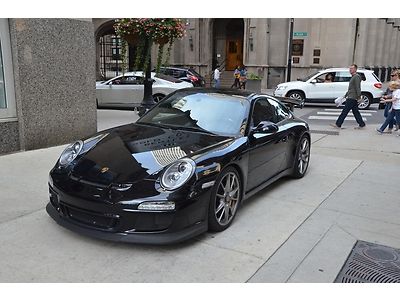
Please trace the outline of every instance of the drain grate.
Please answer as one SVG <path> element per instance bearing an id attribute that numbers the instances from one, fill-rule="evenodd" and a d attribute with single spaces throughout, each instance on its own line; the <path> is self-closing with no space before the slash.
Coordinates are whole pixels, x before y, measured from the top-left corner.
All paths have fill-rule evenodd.
<path id="1" fill-rule="evenodd" d="M 381 245 L 370 243 L 363 241 L 357 241 L 349 256 L 336 279 L 335 282 L 346 283 L 400 283 L 400 249 L 396 249 Z"/>

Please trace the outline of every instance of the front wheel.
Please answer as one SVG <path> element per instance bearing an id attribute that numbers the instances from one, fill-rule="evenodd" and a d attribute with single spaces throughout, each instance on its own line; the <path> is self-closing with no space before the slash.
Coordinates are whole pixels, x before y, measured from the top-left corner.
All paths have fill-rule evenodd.
<path id="1" fill-rule="evenodd" d="M 153 100 L 157 103 L 162 100 L 165 96 L 165 95 L 160 94 L 157 94 L 153 95 Z"/>
<path id="2" fill-rule="evenodd" d="M 361 97 L 361 101 L 358 103 L 358 107 L 361 111 L 362 110 L 368 109 L 372 102 L 372 97 L 368 94 L 362 93 Z"/>
<path id="3" fill-rule="evenodd" d="M 305 97 L 303 93 L 299 91 L 292 91 L 287 94 L 287 97 L 298 100 L 302 102 L 305 100 Z"/>
<path id="4" fill-rule="evenodd" d="M 227 167 L 220 175 L 216 181 L 211 196 L 209 205 L 208 220 L 209 230 L 214 231 L 222 231 L 229 227 L 235 216 L 241 199 L 242 189 L 242 183 L 239 175 L 235 168 L 231 167 Z"/>
<path id="5" fill-rule="evenodd" d="M 294 163 L 292 177 L 297 178 L 302 178 L 305 174 L 308 168 L 310 156 L 310 142 L 309 138 L 305 135 L 303 135 L 300 140 L 297 146 Z"/>

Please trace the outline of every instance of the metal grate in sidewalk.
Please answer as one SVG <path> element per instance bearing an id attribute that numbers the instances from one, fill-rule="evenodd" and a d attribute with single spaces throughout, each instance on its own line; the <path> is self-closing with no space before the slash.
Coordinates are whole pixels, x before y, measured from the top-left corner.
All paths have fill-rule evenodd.
<path id="1" fill-rule="evenodd" d="M 344 265 L 336 278 L 335 282 L 344 283 L 400 283 L 400 249 L 397 249 L 381 245 L 370 243 L 363 241 L 357 241 Z"/>

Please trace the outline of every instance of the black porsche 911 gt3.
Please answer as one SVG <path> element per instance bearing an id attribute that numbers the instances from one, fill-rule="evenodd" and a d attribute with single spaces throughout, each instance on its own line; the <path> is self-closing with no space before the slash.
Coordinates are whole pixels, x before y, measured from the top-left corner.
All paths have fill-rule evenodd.
<path id="1" fill-rule="evenodd" d="M 168 96 L 134 123 L 106 130 L 84 140 L 77 141 L 66 148 L 50 173 L 49 182 L 50 201 L 46 208 L 48 213 L 57 223 L 76 232 L 107 240 L 153 244 L 164 244 L 180 242 L 207 231 L 222 231 L 232 223 L 241 202 L 283 176 L 303 177 L 307 171 L 310 155 L 310 132 L 306 122 L 294 116 L 291 110 L 274 97 L 237 90 L 198 89 L 192 88 L 176 91 Z"/>

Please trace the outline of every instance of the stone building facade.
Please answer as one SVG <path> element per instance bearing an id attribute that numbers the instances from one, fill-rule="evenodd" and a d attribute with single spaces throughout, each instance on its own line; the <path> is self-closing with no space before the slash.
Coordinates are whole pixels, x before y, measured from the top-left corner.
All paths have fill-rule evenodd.
<path id="1" fill-rule="evenodd" d="M 231 19 L 198 19 L 186 19 L 187 25 L 187 33 L 184 39 L 174 42 L 173 54 L 170 61 L 171 65 L 193 67 L 203 75 L 209 75 L 217 63 L 225 70 L 232 71 L 236 65 L 244 64 L 249 72 L 263 77 L 262 88 L 273 88 L 279 83 L 285 81 L 287 72 L 290 19 L 267 18 Z M 331 67 L 346 67 L 352 63 L 356 63 L 361 67 L 373 69 L 382 81 L 386 80 L 391 68 L 400 66 L 400 51 L 396 51 L 400 46 L 399 30 L 400 26 L 400 19 L 381 19 L 363 18 L 341 19 L 302 18 L 294 19 L 293 42 L 293 53 L 291 79 L 302 77 L 316 70 Z M 100 35 L 105 32 L 111 33 L 113 19 L 94 19 L 95 34 L 98 46 Z M 98 79 L 102 76 L 97 72 Z M 96 60 L 99 61 L 99 53 Z M 155 49 L 153 55 L 157 54 Z"/>
<path id="2" fill-rule="evenodd" d="M 79 138 L 95 133 L 97 129 L 97 120 L 95 96 L 95 51 L 93 34 L 94 32 L 92 19 L 0 19 L 0 155 L 6 153 L 40 148 L 69 143 Z"/>

